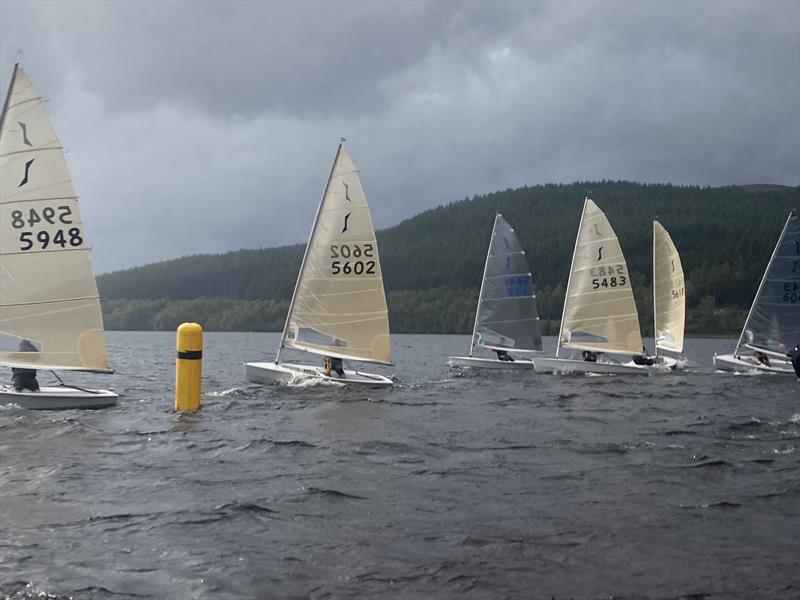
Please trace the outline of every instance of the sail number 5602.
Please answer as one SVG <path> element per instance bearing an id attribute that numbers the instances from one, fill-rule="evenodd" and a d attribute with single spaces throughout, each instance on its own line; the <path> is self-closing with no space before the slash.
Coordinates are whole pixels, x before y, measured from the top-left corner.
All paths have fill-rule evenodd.
<path id="1" fill-rule="evenodd" d="M 332 260 L 331 265 L 331 275 L 338 275 L 342 274 L 349 275 L 375 274 L 376 261 L 372 260 Z M 374 256 L 374 246 L 371 242 L 366 244 L 343 244 L 330 246 L 330 259 L 370 258 Z"/>

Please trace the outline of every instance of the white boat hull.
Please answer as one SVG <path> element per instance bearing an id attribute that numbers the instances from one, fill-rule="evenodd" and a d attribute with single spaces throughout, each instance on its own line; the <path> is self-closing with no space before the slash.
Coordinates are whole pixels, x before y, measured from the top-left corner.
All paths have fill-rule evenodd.
<path id="1" fill-rule="evenodd" d="M 448 361 L 449 366 L 455 368 L 474 368 L 504 370 L 532 370 L 534 367 L 533 361 L 526 359 L 516 359 L 513 361 L 502 361 L 497 359 L 473 357 L 451 356 Z"/>
<path id="2" fill-rule="evenodd" d="M 250 383 L 271 384 L 288 384 L 303 378 L 314 378 L 345 385 L 369 388 L 386 388 L 393 386 L 393 381 L 382 375 L 349 370 L 345 370 L 345 378 L 325 375 L 322 367 L 289 363 L 259 362 L 245 363 L 245 377 Z"/>
<path id="3" fill-rule="evenodd" d="M 533 358 L 534 368 L 537 373 L 554 373 L 559 374 L 582 373 L 607 374 L 625 374 L 648 375 L 652 373 L 667 372 L 676 368 L 677 363 L 676 359 L 669 357 L 658 357 L 658 362 L 653 365 L 637 365 L 633 362 L 625 363 L 620 363 L 599 361 L 595 362 L 571 359 L 551 358 Z"/>
<path id="4" fill-rule="evenodd" d="M 746 373 L 771 373 L 796 375 L 794 370 L 791 364 L 788 360 L 784 362 L 776 359 L 771 359 L 770 366 L 763 365 L 756 360 L 754 356 L 736 356 L 732 354 L 727 354 L 723 355 L 714 355 L 713 360 L 715 369 L 722 371 Z"/>
<path id="5" fill-rule="evenodd" d="M 98 409 L 111 407 L 117 405 L 118 395 L 110 390 L 83 390 L 67 387 L 42 387 L 36 392 L 25 390 L 17 393 L 12 386 L 0 385 L 0 404 L 12 404 L 32 410 Z"/>

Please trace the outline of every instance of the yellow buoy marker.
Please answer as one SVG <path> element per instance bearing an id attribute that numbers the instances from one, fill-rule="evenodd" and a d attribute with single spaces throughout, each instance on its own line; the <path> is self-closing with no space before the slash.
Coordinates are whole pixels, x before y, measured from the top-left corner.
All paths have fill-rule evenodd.
<path id="1" fill-rule="evenodd" d="M 176 371 L 175 406 L 176 411 L 196 411 L 200 409 L 202 361 L 203 331 L 201 325 L 194 323 L 182 323 L 177 330 L 177 348 Z"/>

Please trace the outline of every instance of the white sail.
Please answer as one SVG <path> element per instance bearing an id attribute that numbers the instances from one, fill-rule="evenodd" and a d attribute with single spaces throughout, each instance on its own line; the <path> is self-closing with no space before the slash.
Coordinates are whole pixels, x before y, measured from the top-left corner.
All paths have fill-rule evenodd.
<path id="1" fill-rule="evenodd" d="M 541 351 L 542 343 L 539 319 L 530 269 L 524 252 L 513 229 L 499 212 L 496 216 L 489 246 L 479 298 L 472 341 L 486 348 L 522 351 Z"/>
<path id="2" fill-rule="evenodd" d="M 308 244 L 289 312 L 282 342 L 286 346 L 328 356 L 387 364 L 391 364 L 388 313 L 377 244 L 370 213 L 357 171 L 346 150 L 340 144 Z"/>
<path id="3" fill-rule="evenodd" d="M 98 291 L 91 267 L 85 229 L 80 217 L 77 198 L 65 160 L 63 149 L 45 109 L 44 103 L 21 68 L 15 67 L 0 124 L 0 363 L 6 366 L 51 369 L 109 371 Z M 28 339 L 37 352 L 17 352 L 19 342 Z"/>
<path id="4" fill-rule="evenodd" d="M 653 281 L 655 340 L 656 349 L 668 350 L 679 353 L 683 351 L 685 320 L 685 288 L 684 273 L 678 252 L 668 232 L 658 221 L 653 221 Z"/>
<path id="5" fill-rule="evenodd" d="M 637 311 L 627 266 L 617 238 L 605 215 L 590 198 L 586 198 L 578 232 L 567 289 L 559 339 L 559 347 L 610 353 L 641 354 L 643 348 Z"/>
<path id="6" fill-rule="evenodd" d="M 800 220 L 796 211 L 792 211 L 787 220 L 768 264 L 737 345 L 735 355 L 742 353 L 744 348 L 764 353 L 785 360 L 788 351 L 800 342 Z"/>

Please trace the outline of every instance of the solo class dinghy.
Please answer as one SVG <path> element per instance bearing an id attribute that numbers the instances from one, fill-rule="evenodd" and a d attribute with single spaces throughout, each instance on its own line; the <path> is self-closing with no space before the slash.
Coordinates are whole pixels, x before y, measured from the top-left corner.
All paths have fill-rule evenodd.
<path id="1" fill-rule="evenodd" d="M 62 147 L 40 97 L 23 70 L 16 64 L 0 121 L 0 365 L 19 370 L 59 370 L 110 373 L 98 292 L 90 263 L 89 250 L 75 192 Z M 14 386 L 0 385 L 0 403 L 17 405 L 30 409 L 101 408 L 116 405 L 118 395 L 108 390 L 92 390 L 61 384 L 32 391 L 27 388 L 17 391 Z"/>
<path id="2" fill-rule="evenodd" d="M 617 237 L 604 214 L 589 196 L 585 200 L 575 245 L 557 345 L 556 357 L 533 357 L 536 372 L 552 373 L 649 374 L 654 366 L 629 362 L 632 355 L 641 357 L 643 348 L 638 316 L 627 266 Z M 584 360 L 559 357 L 562 348 L 583 352 Z M 612 360 L 614 355 L 626 357 L 625 363 Z"/>
<path id="3" fill-rule="evenodd" d="M 484 269 L 469 355 L 450 357 L 448 363 L 451 367 L 489 368 L 494 369 L 533 369 L 533 362 L 528 359 L 511 358 L 508 352 L 527 353 L 542 351 L 542 342 L 539 319 L 529 266 L 524 252 L 513 229 L 499 212 L 495 219 Z M 498 353 L 498 358 L 483 358 L 472 355 L 476 346 Z"/>
<path id="4" fill-rule="evenodd" d="M 789 215 L 767 266 L 733 354 L 715 355 L 713 360 L 715 369 L 732 372 L 758 372 L 796 375 L 791 363 L 786 354 L 800 342 L 800 220 L 794 209 Z"/>
<path id="5" fill-rule="evenodd" d="M 377 244 L 370 213 L 357 171 L 348 153 L 340 143 L 307 245 L 275 360 L 245 363 L 245 378 L 252 383 L 286 383 L 306 377 L 319 378 L 349 385 L 376 388 L 392 386 L 392 380 L 382 375 L 345 369 L 343 377 L 324 367 L 281 362 L 281 350 L 287 347 L 326 357 L 330 360 L 351 360 L 391 365 L 390 337 L 387 307 Z"/>

